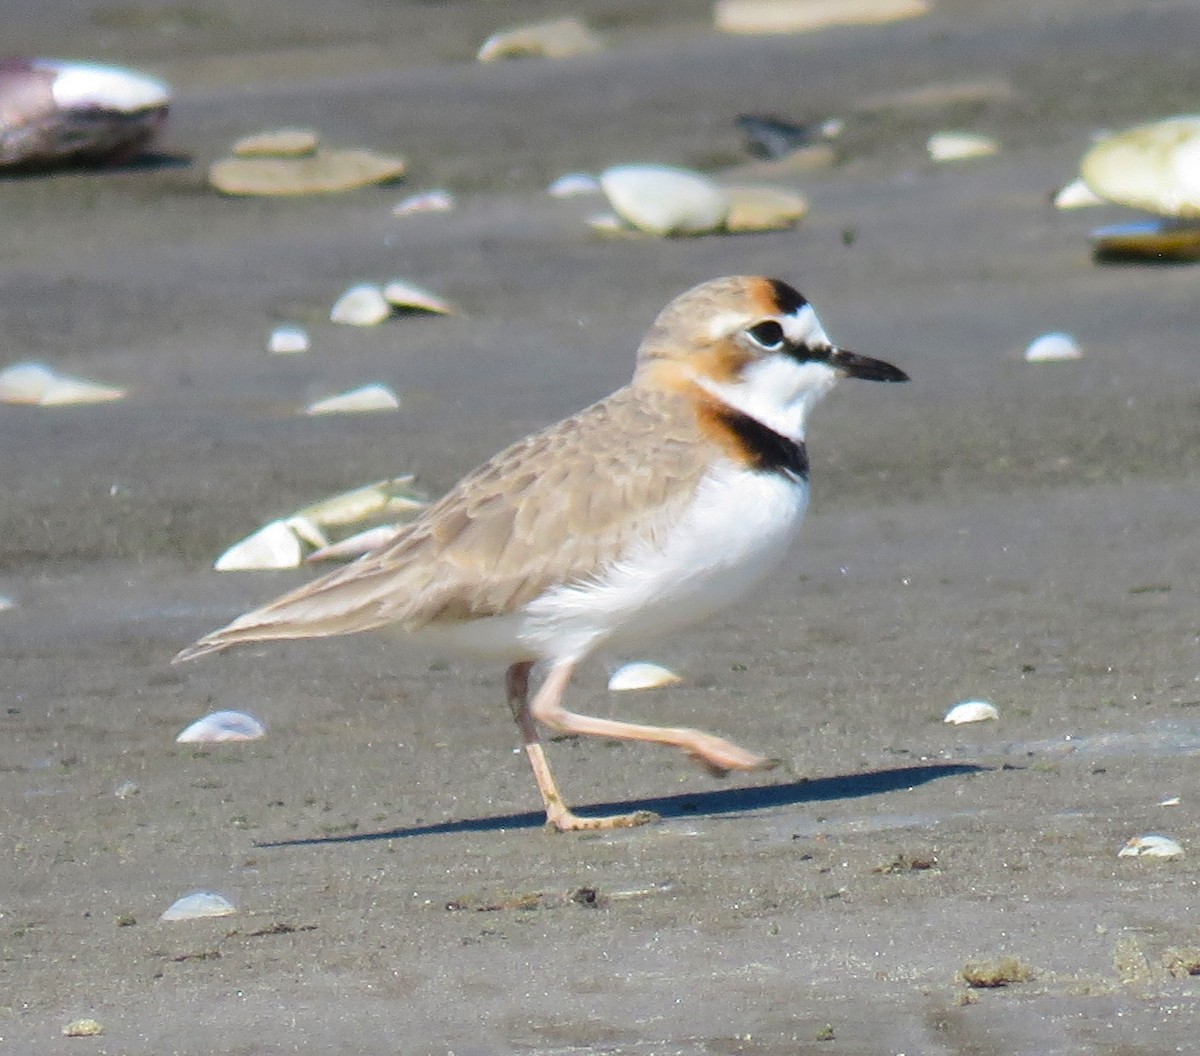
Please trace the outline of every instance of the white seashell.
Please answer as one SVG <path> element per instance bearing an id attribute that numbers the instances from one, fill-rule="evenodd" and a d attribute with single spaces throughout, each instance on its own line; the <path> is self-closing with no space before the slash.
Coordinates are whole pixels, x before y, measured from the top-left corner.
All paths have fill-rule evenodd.
<path id="1" fill-rule="evenodd" d="M 391 210 L 392 215 L 397 216 L 411 215 L 416 213 L 445 212 L 454 210 L 457 205 L 455 198 L 448 190 L 436 189 L 410 196 L 397 203 Z"/>
<path id="2" fill-rule="evenodd" d="M 1174 858 L 1182 856 L 1184 852 L 1180 844 L 1170 837 L 1157 834 L 1148 834 L 1142 836 L 1131 838 L 1118 853 L 1118 857 L 1139 857 Z"/>
<path id="3" fill-rule="evenodd" d="M 587 217 L 584 222 L 594 232 L 602 236 L 610 238 L 636 239 L 644 237 L 643 233 L 630 226 L 614 213 L 598 213 Z"/>
<path id="4" fill-rule="evenodd" d="M 564 58 L 597 52 L 603 49 L 604 41 L 578 18 L 565 18 L 521 26 L 498 32 L 489 37 L 480 48 L 477 55 L 478 62 L 488 62 L 507 58 L 536 57 Z"/>
<path id="5" fill-rule="evenodd" d="M 237 913 L 236 907 L 228 899 L 217 893 L 200 891 L 180 898 L 164 911 L 159 919 L 165 922 L 175 922 L 228 916 Z"/>
<path id="6" fill-rule="evenodd" d="M 397 279 L 388 283 L 383 290 L 383 296 L 390 305 L 398 309 L 412 311 L 421 311 L 438 314 L 457 314 L 457 308 L 450 302 L 417 285 L 401 279 Z"/>
<path id="7" fill-rule="evenodd" d="M 731 208 L 730 196 L 716 182 L 697 172 L 669 166 L 634 164 L 611 167 L 601 174 L 600 184 L 612 207 L 620 217 L 636 228 L 661 236 L 699 234 L 716 230 L 723 226 Z"/>
<path id="8" fill-rule="evenodd" d="M 208 169 L 208 183 L 223 194 L 255 196 L 287 196 L 338 193 L 366 186 L 392 182 L 403 176 L 407 167 L 404 158 L 379 155 L 367 150 L 318 150 L 311 155 L 285 157 L 233 156 L 215 161 Z"/>
<path id="9" fill-rule="evenodd" d="M 929 138 L 926 145 L 927 151 L 931 159 L 938 162 L 958 160 L 994 155 L 998 152 L 998 145 L 994 139 L 978 134 L 954 131 L 936 133 Z"/>
<path id="10" fill-rule="evenodd" d="M 308 562 L 354 558 L 382 547 L 393 541 L 401 531 L 403 525 L 391 524 L 377 526 L 363 531 L 339 541 L 316 550 L 306 558 Z"/>
<path id="11" fill-rule="evenodd" d="M 1173 797 L 1170 797 L 1163 800 L 1158 803 L 1159 806 L 1177 806 L 1181 804 L 1181 799 L 1178 795 Z"/>
<path id="12" fill-rule="evenodd" d="M 16 603 L 13 598 L 4 595 L 0 595 L 0 612 L 10 610 L 16 608 Z"/>
<path id="13" fill-rule="evenodd" d="M 1104 204 L 1104 200 L 1092 191 L 1082 179 L 1077 178 L 1057 191 L 1052 198 L 1053 205 L 1057 208 L 1063 210 L 1087 207 Z"/>
<path id="14" fill-rule="evenodd" d="M 926 14 L 930 9 L 929 0 L 716 0 L 714 15 L 716 28 L 722 32 L 747 34 L 790 33 L 808 31 L 834 26 L 884 23 Z"/>
<path id="15" fill-rule="evenodd" d="M 15 404 L 39 404 L 45 391 L 54 380 L 56 376 L 53 370 L 44 364 L 32 362 L 22 362 L 9 367 L 0 372 L 0 402 Z"/>
<path id="16" fill-rule="evenodd" d="M 614 671 L 608 682 L 608 690 L 615 692 L 652 689 L 681 683 L 681 677 L 667 668 L 650 662 L 637 661 L 626 664 Z"/>
<path id="17" fill-rule="evenodd" d="M 403 512 L 408 513 L 425 508 L 429 504 L 411 489 L 415 477 L 409 474 L 373 483 L 350 490 L 309 505 L 298 511 L 294 516 L 306 519 L 321 527 L 336 527 L 354 524 L 373 516 L 380 516 Z"/>
<path id="18" fill-rule="evenodd" d="M 308 333 L 304 328 L 293 325 L 282 325 L 275 328 L 268 337 L 267 350 L 273 354 L 296 354 L 308 352 L 310 348 L 310 338 Z"/>
<path id="19" fill-rule="evenodd" d="M 573 197 L 601 193 L 600 182 L 596 176 L 585 173 L 568 173 L 559 177 L 550 184 L 546 191 L 553 197 L 563 199 Z"/>
<path id="20" fill-rule="evenodd" d="M 123 800 L 140 793 L 140 788 L 133 780 L 127 780 L 117 787 L 113 793 L 116 798 Z"/>
<path id="21" fill-rule="evenodd" d="M 377 325 L 391 316 L 392 307 L 378 286 L 371 284 L 359 284 L 347 289 L 335 303 L 329 315 L 332 322 L 363 327 Z"/>
<path id="22" fill-rule="evenodd" d="M 999 714 L 995 706 L 988 702 L 980 700 L 973 700 L 959 703 L 952 707 L 947 713 L 943 721 L 949 724 L 961 724 L 992 720 L 998 720 Z"/>
<path id="23" fill-rule="evenodd" d="M 51 92 L 57 105 L 65 109 L 108 109 L 128 114 L 169 105 L 170 91 L 163 82 L 127 69 L 99 64 L 58 62 L 51 60 L 37 60 L 34 64 L 35 68 L 53 71 L 56 75 Z"/>
<path id="24" fill-rule="evenodd" d="M 317 548 L 327 546 L 329 541 L 321 529 L 320 526 L 307 517 L 298 514 L 284 519 L 284 522 L 302 542 Z"/>
<path id="25" fill-rule="evenodd" d="M 1025 350 L 1024 357 L 1027 362 L 1042 362 L 1082 359 L 1082 351 L 1071 335 L 1061 332 L 1050 332 L 1035 339 Z"/>
<path id="26" fill-rule="evenodd" d="M 1200 115 L 1182 115 L 1134 127 L 1105 138 L 1091 148 L 1081 161 L 1081 174 L 1088 187 L 1105 200 L 1171 217 L 1200 217 Z"/>
<path id="27" fill-rule="evenodd" d="M 57 374 L 52 368 L 38 363 L 19 363 L 0 373 L 0 402 L 44 406 L 63 406 L 109 402 L 123 398 L 127 391 L 94 382 Z"/>
<path id="28" fill-rule="evenodd" d="M 209 743 L 238 742 L 258 739 L 264 736 L 266 732 L 264 725 L 253 717 L 245 713 L 231 710 L 225 710 L 212 713 L 192 723 L 177 735 L 176 743 Z"/>
<path id="29" fill-rule="evenodd" d="M 304 413 L 311 416 L 340 413 L 362 413 L 399 409 L 400 400 L 393 390 L 382 384 L 371 384 L 317 401 L 307 407 Z"/>
<path id="30" fill-rule="evenodd" d="M 731 200 L 731 207 L 725 224 L 730 232 L 755 232 L 785 230 L 793 227 L 809 212 L 809 203 L 803 196 L 793 192 L 766 186 L 729 185 L 725 188 Z"/>
<path id="31" fill-rule="evenodd" d="M 290 526 L 284 520 L 277 520 L 269 523 L 225 551 L 214 564 L 214 568 L 219 571 L 274 570 L 298 567 L 302 560 L 302 549 L 300 541 Z"/>

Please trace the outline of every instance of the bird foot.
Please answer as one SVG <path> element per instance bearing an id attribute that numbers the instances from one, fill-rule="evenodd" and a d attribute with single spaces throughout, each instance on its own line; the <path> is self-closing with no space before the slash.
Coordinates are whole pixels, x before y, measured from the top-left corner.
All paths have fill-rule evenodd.
<path id="1" fill-rule="evenodd" d="M 638 811 L 627 814 L 602 817 L 580 817 L 564 807 L 547 813 L 546 827 L 559 832 L 608 830 L 635 827 L 659 820 L 660 816 L 652 811 Z"/>

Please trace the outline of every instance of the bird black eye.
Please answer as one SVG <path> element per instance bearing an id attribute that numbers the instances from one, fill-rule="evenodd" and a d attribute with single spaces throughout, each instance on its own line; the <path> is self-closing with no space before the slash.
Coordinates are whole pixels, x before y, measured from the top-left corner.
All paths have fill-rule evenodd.
<path id="1" fill-rule="evenodd" d="M 784 331 L 779 323 L 773 320 L 768 320 L 748 328 L 746 332 L 755 343 L 764 349 L 770 351 L 777 351 L 783 348 L 785 341 Z"/>

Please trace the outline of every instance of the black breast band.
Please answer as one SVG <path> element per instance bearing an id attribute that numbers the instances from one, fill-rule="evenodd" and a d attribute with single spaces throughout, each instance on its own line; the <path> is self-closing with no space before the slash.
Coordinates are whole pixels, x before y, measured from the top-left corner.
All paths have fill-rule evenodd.
<path id="1" fill-rule="evenodd" d="M 794 478 L 808 480 L 809 463 L 805 444 L 781 435 L 751 416 L 732 410 L 721 412 L 720 418 L 740 440 L 745 450 L 751 457 L 751 464 L 756 471 L 781 474 Z"/>

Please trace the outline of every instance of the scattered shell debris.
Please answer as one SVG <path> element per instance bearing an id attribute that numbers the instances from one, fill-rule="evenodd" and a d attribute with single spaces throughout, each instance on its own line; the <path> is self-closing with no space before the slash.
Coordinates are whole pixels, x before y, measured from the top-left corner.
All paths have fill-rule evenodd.
<path id="1" fill-rule="evenodd" d="M 241 742 L 259 739 L 265 736 L 266 728 L 260 721 L 247 713 L 230 710 L 224 710 L 211 713 L 192 723 L 177 735 L 176 743 L 210 743 Z"/>
<path id="2" fill-rule="evenodd" d="M 790 229 L 806 216 L 810 208 L 808 200 L 798 193 L 771 187 L 733 184 L 724 186 L 731 203 L 725 223 L 725 229 L 732 233 L 764 232 Z"/>
<path id="3" fill-rule="evenodd" d="M 166 124 L 171 92 L 163 82 L 126 68 L 81 62 L 65 62 L 51 59 L 11 57 L 0 60 L 0 169 L 43 170 L 65 165 L 118 163 L 137 157 L 152 141 Z"/>
<path id="4" fill-rule="evenodd" d="M 1182 856 L 1184 852 L 1182 846 L 1175 840 L 1167 836 L 1159 834 L 1147 834 L 1142 836 L 1134 837 L 1127 841 L 1118 853 L 1118 857 L 1148 857 L 1170 859 Z"/>
<path id="5" fill-rule="evenodd" d="M 954 161 L 995 155 L 999 149 L 997 142 L 990 137 L 980 134 L 957 131 L 942 131 L 930 136 L 925 146 L 931 159 L 936 162 Z"/>
<path id="6" fill-rule="evenodd" d="M 1089 207 L 1105 204 L 1105 200 L 1091 190 L 1081 178 L 1077 178 L 1064 186 L 1054 193 L 1051 200 L 1056 209 L 1066 210 Z"/>
<path id="7" fill-rule="evenodd" d="M 66 1037 L 95 1037 L 104 1034 L 104 1028 L 100 1022 L 92 1018 L 81 1018 L 72 1021 L 62 1028 L 62 1034 Z"/>
<path id="8" fill-rule="evenodd" d="M 383 296 L 391 307 L 401 311 L 412 312 L 422 312 L 434 314 L 458 314 L 459 310 L 454 304 L 422 287 L 403 279 L 394 279 L 386 284 L 382 291 Z"/>
<path id="9" fill-rule="evenodd" d="M 575 172 L 565 174 L 557 178 L 548 186 L 547 191 L 552 197 L 563 199 L 601 193 L 600 179 L 589 173 Z"/>
<path id="10" fill-rule="evenodd" d="M 568 17 L 523 25 L 497 31 L 484 42 L 477 54 L 477 60 L 484 63 L 504 59 L 538 57 L 561 59 L 600 52 L 605 46 L 604 39 L 579 18 Z"/>
<path id="11" fill-rule="evenodd" d="M 619 692 L 652 689 L 682 683 L 682 677 L 663 666 L 651 662 L 635 661 L 624 664 L 611 674 L 607 687 L 610 691 Z"/>
<path id="12" fill-rule="evenodd" d="M 269 353 L 281 355 L 306 353 L 310 348 L 310 338 L 308 333 L 304 328 L 294 325 L 281 325 L 272 330 L 267 341 L 267 349 Z"/>
<path id="13" fill-rule="evenodd" d="M 392 313 L 392 306 L 378 285 L 363 282 L 349 288 L 337 299 L 330 311 L 330 321 L 335 323 L 363 327 L 378 325 L 390 317 Z"/>
<path id="14" fill-rule="evenodd" d="M 311 156 L 317 152 L 319 145 L 319 135 L 314 131 L 309 129 L 288 128 L 261 132 L 248 135 L 236 141 L 231 148 L 231 154 L 236 157 L 247 158 L 290 158 Z"/>
<path id="15" fill-rule="evenodd" d="M 1200 260 L 1200 223 L 1167 219 L 1156 219 L 1105 226 L 1092 230 L 1089 235 L 1095 259 L 1099 261 L 1132 261 L 1145 260 L 1187 262 Z"/>
<path id="16" fill-rule="evenodd" d="M 989 702 L 981 700 L 972 700 L 959 703 L 950 708 L 943 719 L 944 723 L 957 725 L 999 719 L 999 713 L 997 708 Z"/>
<path id="17" fill-rule="evenodd" d="M 369 413 L 398 410 L 400 406 L 400 399 L 390 387 L 381 383 L 372 383 L 313 402 L 306 407 L 303 413 L 309 416 L 352 413 Z"/>
<path id="18" fill-rule="evenodd" d="M 618 216 L 635 229 L 660 236 L 699 235 L 723 228 L 731 207 L 730 195 L 712 179 L 694 170 L 654 164 L 626 164 L 608 168 L 600 175 L 600 184 L 611 206 Z"/>
<path id="19" fill-rule="evenodd" d="M 31 405 L 43 407 L 81 405 L 110 402 L 124 398 L 127 394 L 125 389 L 107 386 L 100 383 L 58 374 L 52 367 L 34 361 L 15 364 L 0 373 L 0 403 Z"/>
<path id="20" fill-rule="evenodd" d="M 1079 166 L 1082 179 L 1091 190 L 1105 200 L 1168 217 L 1200 219 L 1200 115 L 1180 115 L 1136 126 L 1103 138 L 1086 153 Z"/>
<path id="21" fill-rule="evenodd" d="M 213 564 L 216 571 L 278 570 L 298 567 L 302 560 L 303 552 L 301 542 L 291 525 L 282 519 L 268 523 L 244 539 L 228 548 Z"/>
<path id="22" fill-rule="evenodd" d="M 391 211 L 393 216 L 403 216 L 424 213 L 444 212 L 453 211 L 457 206 L 457 201 L 452 193 L 444 189 L 434 189 L 406 197 L 394 205 Z"/>
<path id="23" fill-rule="evenodd" d="M 929 13 L 931 6 L 928 0 L 717 0 L 714 7 L 715 27 L 722 32 L 742 34 L 765 34 L 805 32 L 836 26 L 880 24 L 919 16 Z"/>
<path id="24" fill-rule="evenodd" d="M 1024 353 L 1024 359 L 1028 362 L 1044 362 L 1077 360 L 1083 357 L 1082 349 L 1071 335 L 1064 332 L 1050 332 L 1037 337 L 1027 347 Z"/>
<path id="25" fill-rule="evenodd" d="M 236 913 L 237 909 L 231 901 L 216 892 L 199 891 L 180 898 L 165 910 L 159 919 L 165 922 L 175 922 L 228 916 Z"/>
<path id="26" fill-rule="evenodd" d="M 295 156 L 232 156 L 213 163 L 208 170 L 208 182 L 215 189 L 230 196 L 292 196 L 341 192 L 400 179 L 406 173 L 407 163 L 403 158 L 383 155 L 366 150 L 332 150 L 318 148 L 315 153 Z"/>

